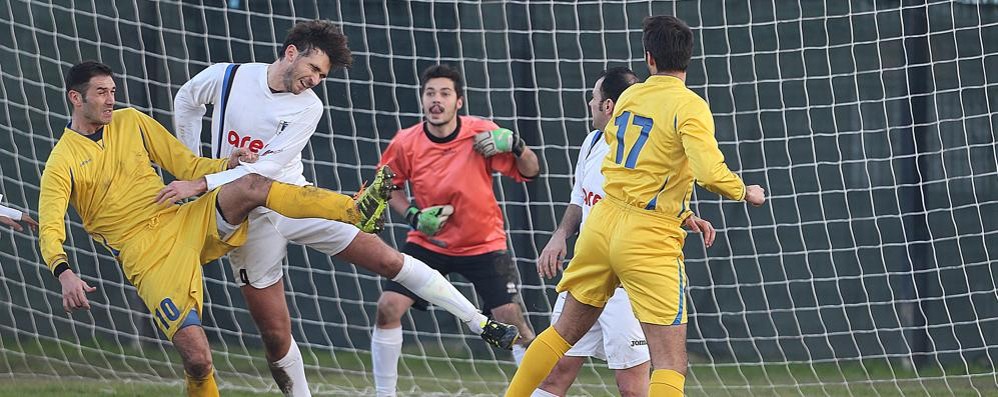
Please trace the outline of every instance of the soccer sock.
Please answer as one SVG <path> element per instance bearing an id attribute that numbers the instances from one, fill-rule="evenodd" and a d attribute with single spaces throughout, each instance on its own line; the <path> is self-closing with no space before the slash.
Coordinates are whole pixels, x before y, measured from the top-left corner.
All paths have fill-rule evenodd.
<path id="1" fill-rule="evenodd" d="M 299 186 L 273 181 L 266 202 L 266 207 L 275 211 L 284 216 L 297 219 L 306 218 L 319 218 L 353 224 L 360 222 L 360 214 L 352 198 L 342 194 L 312 186 Z"/>
<path id="2" fill-rule="evenodd" d="M 526 348 L 519 344 L 514 344 L 512 347 L 512 352 L 515 362 L 518 367 L 521 365 L 525 352 L 526 352 Z"/>
<path id="3" fill-rule="evenodd" d="M 204 378 L 195 378 L 185 372 L 185 376 L 187 389 L 187 393 L 188 397 L 219 397 L 219 392 L 214 377 L 214 370 L 212 367 Z"/>
<path id="4" fill-rule="evenodd" d="M 548 375 L 558 361 L 572 347 L 553 327 L 549 327 L 538 335 L 527 349 L 521 365 L 516 372 L 506 393 L 505 397 L 528 397 L 537 389 L 540 384 Z"/>
<path id="5" fill-rule="evenodd" d="M 530 397 L 558 397 L 558 396 L 552 393 L 546 391 L 542 389 L 538 388 L 532 393 Z"/>
<path id="6" fill-rule="evenodd" d="M 682 397 L 684 393 L 685 376 L 676 371 L 667 369 L 657 369 L 652 372 L 650 381 L 649 396 L 660 397 Z"/>
<path id="7" fill-rule="evenodd" d="M 483 325 L 487 321 L 487 317 L 480 313 L 474 305 L 437 271 L 431 268 L 421 261 L 409 255 L 403 254 L 404 258 L 402 267 L 398 274 L 392 279 L 427 301 L 443 308 L 460 319 L 476 334 L 481 334 Z"/>
<path id="8" fill-rule="evenodd" d="M 386 329 L 375 326 L 372 337 L 371 354 L 376 393 L 376 397 L 394 397 L 396 393 L 398 374 L 398 362 L 400 357 L 403 340 L 402 327 Z"/>
<path id="9" fill-rule="evenodd" d="M 292 337 L 288 353 L 284 357 L 277 361 L 270 364 L 270 368 L 279 387 L 286 397 L 310 397 L 311 395 L 308 387 L 308 383 L 305 377 L 303 361 L 300 350 Z"/>

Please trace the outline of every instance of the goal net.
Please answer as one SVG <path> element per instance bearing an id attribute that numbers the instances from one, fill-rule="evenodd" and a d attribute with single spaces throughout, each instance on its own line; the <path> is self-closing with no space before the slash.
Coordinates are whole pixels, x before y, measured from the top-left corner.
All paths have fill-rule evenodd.
<path id="1" fill-rule="evenodd" d="M 568 203 L 575 158 L 591 123 L 586 102 L 597 72 L 612 66 L 628 66 L 646 77 L 640 38 L 642 17 L 652 14 L 677 14 L 693 27 L 696 42 L 686 84 L 711 103 L 719 145 L 729 165 L 749 183 L 765 186 L 770 200 L 757 210 L 696 189 L 694 209 L 718 228 L 718 241 L 709 249 L 692 233 L 685 244 L 690 309 L 688 339 L 691 366 L 686 389 L 690 395 L 985 395 L 998 388 L 995 365 L 998 355 L 998 129 L 998 5 L 989 0 L 876 2 L 870 1 L 723 2 L 719 1 L 363 1 L 39 1 L 9 0 L 0 4 L 0 189 L 8 205 L 36 212 L 41 171 L 70 114 L 61 78 L 69 66 L 84 59 L 99 59 L 116 70 L 119 106 L 133 106 L 171 126 L 173 93 L 193 75 L 214 62 L 272 62 L 289 27 L 298 19 L 325 18 L 342 24 L 355 56 L 352 69 L 334 74 L 316 89 L 327 110 L 305 154 L 306 176 L 320 186 L 346 192 L 356 191 L 395 132 L 421 120 L 418 73 L 438 61 L 459 67 L 467 80 L 464 113 L 486 117 L 520 132 L 542 161 L 542 176 L 526 185 L 497 177 L 495 186 L 522 281 L 523 306 L 537 332 L 548 326 L 555 282 L 538 278 L 534 263 Z M 59 284 L 41 261 L 36 233 L 0 228 L 0 378 L 36 377 L 57 382 L 90 377 L 109 383 L 137 382 L 178 384 L 184 375 L 179 361 L 110 254 L 87 236 L 76 213 L 69 211 L 66 247 L 72 264 L 97 291 L 90 294 L 92 310 L 68 315 L 62 310 Z M 285 281 L 294 337 L 302 349 L 308 378 L 316 395 L 373 395 L 369 347 L 381 282 L 377 275 L 294 245 L 289 248 Z M 404 346 L 399 385 L 402 395 L 495 395 L 504 390 L 515 368 L 509 353 L 492 350 L 441 309 L 411 311 L 403 318 Z M 221 386 L 227 390 L 274 390 L 259 337 L 225 259 L 205 266 L 206 306 L 204 317 Z M 615 395 L 614 374 L 596 360 L 585 365 L 570 395 Z M 382 238 L 401 247 L 407 227 L 397 215 Z M 474 289 L 461 278 L 452 279 L 477 304 Z"/>

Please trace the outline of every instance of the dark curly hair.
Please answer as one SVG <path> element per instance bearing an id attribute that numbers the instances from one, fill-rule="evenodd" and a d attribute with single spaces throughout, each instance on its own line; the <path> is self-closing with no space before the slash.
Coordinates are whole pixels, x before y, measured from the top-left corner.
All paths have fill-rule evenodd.
<path id="1" fill-rule="evenodd" d="M 290 45 L 294 45 L 301 53 L 306 54 L 313 49 L 321 50 L 328 56 L 333 69 L 340 67 L 350 67 L 353 61 L 347 38 L 336 24 L 327 20 L 311 20 L 297 23 L 289 30 L 280 52 L 279 58 L 283 58 L 285 52 Z"/>

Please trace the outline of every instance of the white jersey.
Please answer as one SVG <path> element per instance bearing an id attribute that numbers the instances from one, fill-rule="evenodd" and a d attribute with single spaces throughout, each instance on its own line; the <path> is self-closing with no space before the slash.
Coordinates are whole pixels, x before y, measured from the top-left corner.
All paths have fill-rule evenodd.
<path id="1" fill-rule="evenodd" d="M 278 181 L 298 185 L 309 184 L 303 175 L 301 152 L 314 132 L 323 111 L 322 103 L 311 89 L 297 95 L 290 93 L 273 93 L 267 83 L 267 64 L 259 63 L 240 64 L 233 78 L 228 71 L 235 64 L 219 63 L 208 67 L 182 86 L 174 100 L 175 131 L 179 140 L 196 153 L 200 153 L 201 139 L 201 120 L 206 111 L 205 104 L 213 104 L 211 139 L 211 158 L 227 158 L 236 148 L 246 148 L 260 156 L 256 163 L 244 163 L 233 169 L 206 176 L 208 191 L 250 173 L 256 173 Z"/>
<path id="2" fill-rule="evenodd" d="M 602 130 L 592 130 L 587 136 L 581 148 L 575 171 L 575 177 L 570 204 L 574 204 L 582 207 L 582 216 L 580 225 L 584 223 L 593 206 L 605 196 L 603 188 L 604 178 L 601 172 L 602 163 L 610 148 L 604 138 Z"/>

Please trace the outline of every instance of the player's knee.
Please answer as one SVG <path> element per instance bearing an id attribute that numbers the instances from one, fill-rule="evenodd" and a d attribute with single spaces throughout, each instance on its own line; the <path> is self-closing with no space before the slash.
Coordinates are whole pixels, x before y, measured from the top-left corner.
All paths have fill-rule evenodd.
<path id="1" fill-rule="evenodd" d="M 207 377 L 210 373 L 212 368 L 212 359 L 209 351 L 205 354 L 196 354 L 188 358 L 184 365 L 185 370 L 192 378 L 199 379 Z"/>
<path id="2" fill-rule="evenodd" d="M 619 383 L 618 387 L 621 397 L 640 397 L 647 396 L 647 385 L 640 385 L 636 382 L 626 382 L 624 383 Z"/>
<path id="3" fill-rule="evenodd" d="M 262 340 L 265 347 L 267 356 L 273 361 L 279 360 L 287 354 L 291 340 L 291 336 L 289 330 L 271 328 L 265 329 L 260 328 L 260 331 Z"/>
<path id="4" fill-rule="evenodd" d="M 402 316 L 409 306 L 405 303 L 403 295 L 392 292 L 385 292 L 380 297 L 377 304 L 376 321 L 377 326 L 383 328 L 392 328 L 395 324 L 399 323 Z"/>
<path id="5" fill-rule="evenodd" d="M 247 174 L 237 179 L 230 184 L 237 190 L 244 200 L 244 202 L 251 203 L 258 205 L 264 205 L 272 182 L 272 180 L 261 175 L 257 174 Z"/>

